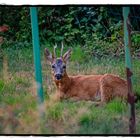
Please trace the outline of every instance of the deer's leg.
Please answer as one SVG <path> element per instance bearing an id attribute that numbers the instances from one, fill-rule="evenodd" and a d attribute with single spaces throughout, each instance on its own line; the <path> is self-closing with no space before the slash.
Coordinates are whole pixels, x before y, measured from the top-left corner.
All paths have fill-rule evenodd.
<path id="1" fill-rule="evenodd" d="M 101 101 L 102 103 L 106 103 L 110 101 L 113 97 L 113 91 L 112 87 L 110 87 L 106 85 L 101 85 L 100 89 L 101 91 Z"/>

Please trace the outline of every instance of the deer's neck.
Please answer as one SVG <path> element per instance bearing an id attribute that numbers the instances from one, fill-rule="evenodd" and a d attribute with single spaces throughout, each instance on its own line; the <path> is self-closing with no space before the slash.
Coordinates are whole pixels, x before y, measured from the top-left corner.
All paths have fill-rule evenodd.
<path id="1" fill-rule="evenodd" d="M 58 81 L 56 79 L 55 82 L 57 87 L 60 91 L 65 93 L 69 88 L 71 83 L 71 79 L 68 77 L 67 73 L 65 73 L 62 79 Z"/>

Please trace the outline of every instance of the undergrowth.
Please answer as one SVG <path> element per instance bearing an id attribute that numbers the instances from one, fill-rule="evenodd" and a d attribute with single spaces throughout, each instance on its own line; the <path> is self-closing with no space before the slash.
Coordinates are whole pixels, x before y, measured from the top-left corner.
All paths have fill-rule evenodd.
<path id="1" fill-rule="evenodd" d="M 43 85 L 45 101 L 43 106 L 44 114 L 40 119 L 40 112 L 37 100 L 36 85 L 34 79 L 34 68 L 33 61 L 32 48 L 19 49 L 15 50 L 11 48 L 9 49 L 4 49 L 2 54 L 7 56 L 0 59 L 0 121 L 1 124 L 0 129 L 0 133 L 4 133 L 23 134 L 27 133 L 40 134 L 128 134 L 128 129 L 129 113 L 127 104 L 116 99 L 107 104 L 103 106 L 97 106 L 92 102 L 88 101 L 84 101 L 74 102 L 68 100 L 60 102 L 55 102 L 52 98 L 55 94 L 55 86 L 53 83 L 51 76 L 51 70 L 50 66 L 46 62 L 43 53 L 44 48 L 41 48 L 42 69 L 43 81 Z M 113 73 L 125 78 L 125 67 L 124 58 L 110 58 L 102 59 L 92 58 L 87 61 L 84 60 L 84 56 L 78 49 L 73 53 L 72 58 L 68 65 L 68 74 L 72 75 L 83 74 L 96 74 Z M 139 60 L 133 60 L 133 70 L 134 74 L 133 79 L 133 85 L 134 92 L 140 94 L 140 90 L 139 86 L 140 80 L 138 77 L 140 77 L 139 68 L 140 70 L 140 64 Z M 137 133 L 140 133 L 140 110 L 140 102 L 137 102 L 136 109 Z M 76 55 L 80 55 L 77 59 Z"/>

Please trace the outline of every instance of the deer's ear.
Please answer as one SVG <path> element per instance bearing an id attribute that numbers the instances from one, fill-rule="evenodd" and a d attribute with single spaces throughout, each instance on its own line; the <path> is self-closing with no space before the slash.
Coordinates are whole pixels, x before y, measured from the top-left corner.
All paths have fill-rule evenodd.
<path id="1" fill-rule="evenodd" d="M 54 58 L 53 57 L 52 53 L 50 52 L 49 51 L 46 47 L 44 53 L 44 54 L 47 60 L 52 63 Z"/>
<path id="2" fill-rule="evenodd" d="M 71 47 L 63 56 L 64 61 L 67 62 L 69 59 L 71 55 L 72 51 Z"/>

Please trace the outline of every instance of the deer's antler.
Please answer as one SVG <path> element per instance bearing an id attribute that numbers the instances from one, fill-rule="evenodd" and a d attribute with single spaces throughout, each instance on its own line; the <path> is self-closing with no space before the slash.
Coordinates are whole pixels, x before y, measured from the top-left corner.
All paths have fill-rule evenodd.
<path id="1" fill-rule="evenodd" d="M 61 58 L 63 55 L 63 47 L 64 49 L 63 40 L 61 43 Z"/>
<path id="2" fill-rule="evenodd" d="M 56 57 L 56 52 L 57 44 L 55 44 L 54 49 L 54 53 L 53 54 L 55 59 Z"/>

